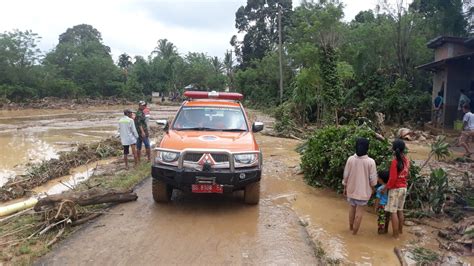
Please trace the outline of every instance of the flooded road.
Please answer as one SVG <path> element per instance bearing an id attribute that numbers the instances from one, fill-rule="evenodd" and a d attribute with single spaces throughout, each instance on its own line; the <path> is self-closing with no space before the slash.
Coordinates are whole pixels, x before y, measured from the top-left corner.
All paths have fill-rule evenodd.
<path id="1" fill-rule="evenodd" d="M 96 107 L 84 108 L 76 110 L 45 110 L 31 109 L 11 111 L 0 111 L 0 147 L 2 147 L 0 154 L 0 185 L 6 182 L 7 178 L 23 172 L 25 163 L 38 162 L 58 157 L 58 152 L 70 150 L 79 143 L 87 143 L 99 140 L 105 137 L 116 134 L 117 130 L 117 122 L 122 114 L 122 110 L 126 108 L 133 108 L 136 106 L 105 106 L 100 108 Z M 154 114 L 157 119 L 170 116 L 175 112 L 176 107 L 163 107 L 159 113 Z"/>
<path id="2" fill-rule="evenodd" d="M 364 218 L 359 235 L 353 237 L 347 226 L 347 204 L 341 196 L 329 191 L 309 187 L 304 182 L 301 175 L 297 175 L 299 160 L 299 155 L 293 150 L 299 142 L 259 135 L 257 139 L 264 153 L 264 174 L 262 180 L 262 198 L 259 206 L 248 206 L 242 203 L 242 192 L 231 195 L 195 195 L 175 192 L 171 203 L 166 205 L 155 204 L 151 196 L 151 182 L 149 178 L 137 191 L 139 197 L 137 202 L 126 203 L 111 209 L 112 214 L 103 216 L 62 243 L 49 254 L 37 262 L 38 265 L 45 264 L 61 265 L 68 264 L 146 265 L 155 264 L 275 264 L 280 265 L 303 264 L 318 264 L 316 244 L 325 250 L 328 257 L 346 263 L 399 264 L 392 248 L 410 241 L 410 235 L 406 234 L 399 240 L 377 235 L 376 216 L 368 210 Z"/>

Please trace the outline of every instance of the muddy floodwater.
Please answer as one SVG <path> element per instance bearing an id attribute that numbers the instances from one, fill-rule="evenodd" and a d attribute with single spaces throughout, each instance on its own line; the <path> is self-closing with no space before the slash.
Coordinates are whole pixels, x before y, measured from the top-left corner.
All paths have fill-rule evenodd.
<path id="1" fill-rule="evenodd" d="M 388 235 L 377 235 L 376 214 L 368 207 L 358 236 L 353 236 L 348 228 L 348 206 L 343 197 L 332 191 L 310 187 L 303 180 L 303 176 L 299 173 L 300 157 L 295 151 L 298 141 L 271 137 L 258 134 L 256 138 L 264 153 L 264 166 L 261 201 L 258 206 L 248 206 L 242 203 L 242 193 L 237 192 L 232 195 L 195 195 L 175 191 L 171 204 L 155 204 L 151 196 L 151 182 L 149 178 L 137 189 L 138 201 L 119 205 L 111 209 L 109 214 L 99 218 L 56 246 L 51 253 L 40 259 L 37 264 L 62 265 L 66 264 L 123 265 L 164 264 L 274 264 L 282 265 L 299 264 L 306 265 L 319 263 L 320 247 L 325 251 L 327 257 L 349 264 L 395 265 L 399 262 L 393 251 L 395 246 L 401 246 L 413 240 L 414 235 L 406 233 L 397 241 Z M 110 106 L 105 108 L 93 108 L 74 110 L 38 110 L 0 111 L 0 182 L 4 182 L 8 176 L 24 171 L 24 164 L 57 157 L 60 151 L 72 149 L 77 143 L 86 143 L 116 134 L 117 121 L 120 117 L 125 106 Z M 70 175 L 46 184 L 34 191 L 54 193 L 65 188 L 59 181 L 71 184 L 88 176 L 94 165 L 88 165 L 73 170 Z M 160 107 L 151 105 L 152 117 L 158 119 L 171 117 L 178 107 Z M 257 115 L 257 120 L 263 120 L 268 127 L 273 122 L 268 117 Z M 426 150 L 419 150 L 417 155 L 424 158 Z"/>
<path id="2" fill-rule="evenodd" d="M 122 114 L 122 110 L 126 108 L 132 108 L 135 106 L 106 106 L 104 107 L 96 107 L 84 108 L 76 110 L 46 110 L 32 109 L 9 111 L 4 110 L 0 112 L 0 185 L 6 182 L 7 178 L 15 174 L 21 174 L 24 170 L 25 163 L 38 162 L 58 157 L 58 152 L 70 150 L 79 143 L 88 143 L 117 133 L 117 122 Z M 168 107 L 161 110 L 152 117 L 157 119 L 170 116 L 175 112 L 176 107 Z"/>
<path id="3" fill-rule="evenodd" d="M 171 204 L 155 204 L 151 196 L 151 179 L 147 180 L 137 191 L 139 198 L 137 202 L 122 204 L 110 210 L 110 214 L 102 217 L 60 244 L 49 254 L 40 260 L 38 264 L 64 265 L 71 261 L 80 264 L 117 264 L 121 265 L 164 264 L 276 264 L 286 265 L 296 263 L 305 265 L 318 263 L 318 247 L 322 247 L 329 258 L 347 263 L 361 263 L 394 265 L 399 262 L 393 251 L 394 247 L 405 244 L 412 239 L 412 234 L 405 234 L 398 240 L 394 240 L 388 235 L 381 236 L 377 234 L 376 217 L 373 211 L 367 208 L 359 235 L 353 236 L 348 228 L 347 215 L 348 205 L 341 196 L 331 191 L 310 187 L 303 180 L 303 176 L 299 174 L 299 155 L 294 151 L 299 141 L 270 137 L 259 134 L 257 139 L 264 153 L 264 172 L 262 180 L 262 196 L 259 206 L 248 206 L 242 203 L 242 193 L 237 192 L 232 195 L 195 195 L 175 191 Z M 115 113 L 103 114 L 110 119 L 109 132 L 113 131 Z"/>

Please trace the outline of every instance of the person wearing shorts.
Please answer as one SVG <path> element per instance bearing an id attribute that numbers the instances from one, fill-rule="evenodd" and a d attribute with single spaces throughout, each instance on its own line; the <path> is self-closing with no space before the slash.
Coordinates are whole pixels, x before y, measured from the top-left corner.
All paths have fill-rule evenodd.
<path id="1" fill-rule="evenodd" d="M 459 144 L 464 148 L 466 152 L 463 156 L 469 157 L 472 155 L 472 151 L 471 153 L 470 148 L 469 142 L 474 138 L 474 115 L 470 110 L 470 106 L 466 103 L 463 107 L 464 116 L 463 119 L 463 130 L 461 133 L 459 140 Z"/>
<path id="2" fill-rule="evenodd" d="M 349 209 L 349 227 L 354 235 L 358 233 L 362 219 L 364 211 L 363 207 L 366 206 L 373 192 L 373 188 L 377 182 L 377 178 L 376 165 L 374 160 L 368 156 L 369 140 L 364 138 L 359 138 L 356 142 L 356 154 L 355 154 L 348 158 L 344 171 L 343 177 L 344 193 L 350 206 Z"/>
<path id="3" fill-rule="evenodd" d="M 135 165 L 138 164 L 136 148 L 135 147 L 137 141 L 138 135 L 134 122 L 132 118 L 132 111 L 127 109 L 128 110 L 124 110 L 124 115 L 119 121 L 119 132 L 124 154 L 124 161 L 126 169 L 128 169 L 128 155 L 130 152 L 130 147 L 132 147 L 132 151 Z"/>
<path id="4" fill-rule="evenodd" d="M 390 212 L 393 232 L 393 236 L 396 238 L 403 233 L 404 215 L 403 211 L 407 192 L 407 180 L 409 173 L 410 161 L 405 155 L 405 143 L 399 139 L 394 141 L 392 148 L 396 157 L 392 161 L 389 173 L 389 180 L 383 192 L 385 192 L 388 188 L 388 201 L 385 207 L 385 212 Z"/>

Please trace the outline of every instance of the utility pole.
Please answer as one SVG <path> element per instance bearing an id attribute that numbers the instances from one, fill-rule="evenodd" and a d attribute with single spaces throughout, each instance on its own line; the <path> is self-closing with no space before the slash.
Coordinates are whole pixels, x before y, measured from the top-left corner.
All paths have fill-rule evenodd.
<path id="1" fill-rule="evenodd" d="M 279 84 L 280 94 L 280 104 L 284 103 L 283 102 L 283 74 L 282 55 L 282 41 L 281 22 L 281 7 L 279 4 L 278 15 L 278 25 L 279 45 L 279 72 L 280 80 Z"/>

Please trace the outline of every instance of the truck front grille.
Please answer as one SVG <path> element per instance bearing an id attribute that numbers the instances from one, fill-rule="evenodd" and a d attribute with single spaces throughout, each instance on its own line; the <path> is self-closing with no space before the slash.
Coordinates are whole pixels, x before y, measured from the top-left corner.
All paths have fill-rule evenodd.
<path id="1" fill-rule="evenodd" d="M 183 161 L 193 162 L 197 162 L 201 159 L 204 154 L 205 153 L 186 153 L 183 159 L 185 160 Z M 229 157 L 227 154 L 211 153 L 212 158 L 213 158 L 216 163 L 222 163 L 227 162 L 229 161 Z"/>

